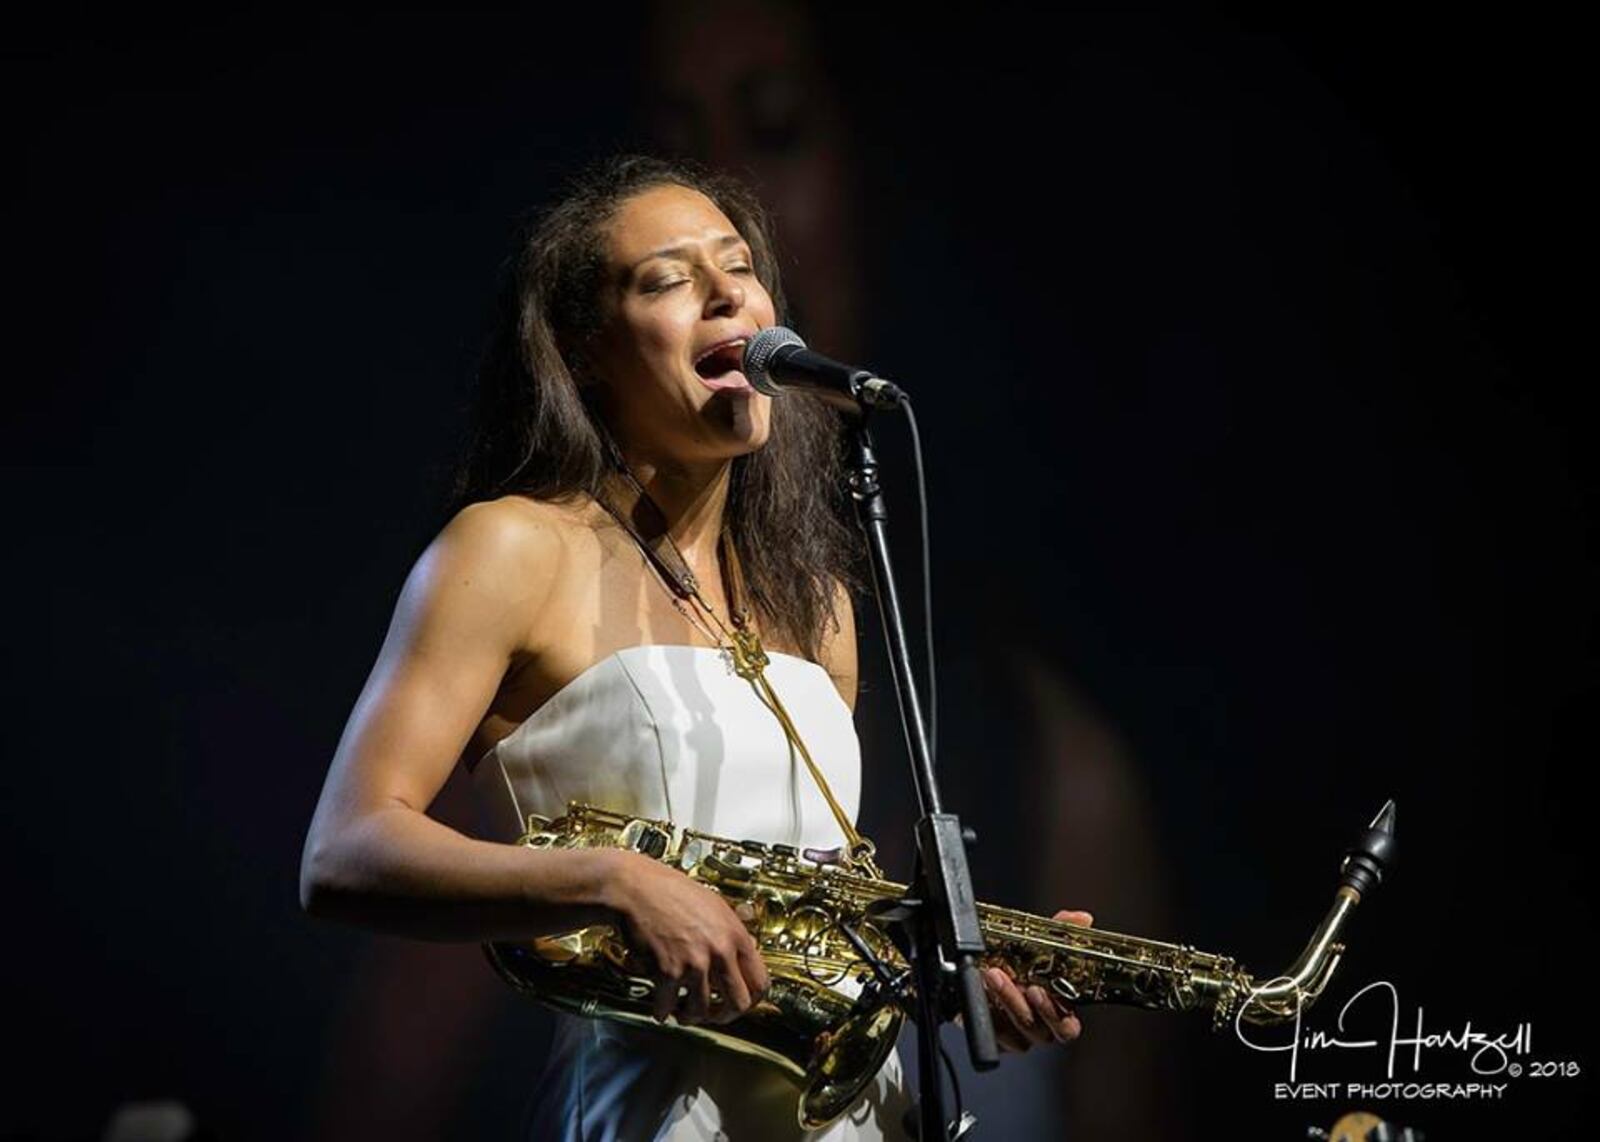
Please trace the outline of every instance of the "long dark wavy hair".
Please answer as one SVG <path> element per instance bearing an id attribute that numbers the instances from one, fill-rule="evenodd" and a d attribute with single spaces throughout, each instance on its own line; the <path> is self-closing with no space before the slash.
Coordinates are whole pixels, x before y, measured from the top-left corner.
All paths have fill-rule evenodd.
<path id="1" fill-rule="evenodd" d="M 756 197 L 740 181 L 688 161 L 627 153 L 594 161 L 573 176 L 556 199 L 525 221 L 503 272 L 495 323 L 480 365 L 467 439 L 454 479 L 448 512 L 510 493 L 563 503 L 581 495 L 598 499 L 611 466 L 603 437 L 597 392 L 584 364 L 584 345 L 601 329 L 606 258 L 604 229 L 627 199 L 654 186 L 677 184 L 701 192 L 722 210 L 751 248 L 756 275 L 773 300 L 778 324 L 789 323 L 769 217 Z M 829 620 L 836 582 L 859 592 L 862 585 L 855 533 L 845 521 L 839 415 L 806 395 L 787 395 L 773 401 L 769 437 L 764 447 L 733 459 L 725 521 L 742 567 L 751 604 L 765 629 L 781 631 L 811 659 L 818 659 L 824 623 Z"/>

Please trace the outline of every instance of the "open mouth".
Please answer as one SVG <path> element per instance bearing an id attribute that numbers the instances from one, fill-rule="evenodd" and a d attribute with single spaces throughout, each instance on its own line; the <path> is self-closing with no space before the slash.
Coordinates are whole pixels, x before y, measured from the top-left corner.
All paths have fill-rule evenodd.
<path id="1" fill-rule="evenodd" d="M 695 360 L 694 369 L 707 386 L 714 389 L 749 388 L 749 383 L 742 370 L 745 340 L 739 339 L 715 347 Z"/>

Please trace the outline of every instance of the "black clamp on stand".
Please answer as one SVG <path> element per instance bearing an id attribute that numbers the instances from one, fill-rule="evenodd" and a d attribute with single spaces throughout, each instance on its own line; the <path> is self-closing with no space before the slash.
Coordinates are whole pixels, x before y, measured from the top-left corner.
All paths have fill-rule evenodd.
<path id="1" fill-rule="evenodd" d="M 887 514 L 881 493 L 877 464 L 867 423 L 868 405 L 864 400 L 852 427 L 848 485 L 869 550 L 874 587 L 894 677 L 921 816 L 916 827 L 916 864 L 909 895 L 876 917 L 890 923 L 911 964 L 916 982 L 920 1102 L 918 1139 L 946 1141 L 964 1136 L 971 1120 L 947 1125 L 939 1060 L 941 1023 L 961 1013 L 972 1064 L 978 1072 L 996 1068 L 999 1058 L 988 1001 L 975 958 L 985 950 L 966 855 L 970 831 L 963 829 L 956 815 L 943 810 L 933 766 L 922 708 L 914 681 L 902 613 L 887 543 Z"/>

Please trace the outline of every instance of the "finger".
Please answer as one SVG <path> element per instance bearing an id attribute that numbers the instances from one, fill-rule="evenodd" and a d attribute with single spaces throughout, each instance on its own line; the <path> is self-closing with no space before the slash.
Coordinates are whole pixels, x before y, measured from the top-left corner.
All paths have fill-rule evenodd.
<path id="1" fill-rule="evenodd" d="M 1033 1045 L 1003 1019 L 995 1021 L 995 1034 L 996 1042 L 1002 1051 L 1014 1053 L 1026 1053 Z"/>
<path id="2" fill-rule="evenodd" d="M 753 940 L 740 943 L 738 962 L 739 968 L 751 994 L 753 1002 L 765 997 L 771 986 L 771 981 L 767 966 Z"/>
<path id="3" fill-rule="evenodd" d="M 995 1025 L 1005 1028 L 1013 1051 L 1020 1053 L 1030 1050 L 1040 1042 L 1049 1042 L 1047 1033 L 1021 1025 L 1017 1018 L 1002 1000 L 996 1003 Z"/>
<path id="4" fill-rule="evenodd" d="M 679 984 L 677 978 L 663 978 L 657 982 L 653 996 L 653 1014 L 657 1021 L 664 1022 L 677 1006 Z"/>
<path id="5" fill-rule="evenodd" d="M 1055 996 L 1047 989 L 1041 986 L 1029 988 L 1029 998 L 1041 1020 L 1051 1031 L 1058 1042 L 1069 1042 L 1077 1039 L 1083 1030 L 1075 1009 Z"/>
<path id="6" fill-rule="evenodd" d="M 1014 1006 L 1025 1009 L 1027 1013 L 1027 1021 L 1021 1024 L 1021 1028 L 1033 1044 L 1049 1044 L 1056 1041 L 1055 1032 L 1039 1015 L 1027 990 L 1009 979 L 1002 986 L 1002 991 L 1009 991 Z"/>
<path id="7" fill-rule="evenodd" d="M 728 1022 L 739 1017 L 752 1005 L 752 1000 L 736 958 L 720 972 L 718 981 L 721 993 L 717 1011 L 717 1022 Z"/>
<path id="8" fill-rule="evenodd" d="M 1043 987 L 1033 984 L 1026 989 L 1026 996 L 1040 1025 L 1047 1029 L 1055 1042 L 1067 1042 L 1073 1037 L 1064 1014 L 1059 1010 Z"/>
<path id="9" fill-rule="evenodd" d="M 992 1025 L 997 1045 L 1004 1051 L 1016 1053 L 1026 1052 L 1032 1044 L 1016 1027 L 1012 1018 L 1001 1005 L 997 993 L 995 984 L 988 968 L 982 972 L 983 984 L 992 1013 Z M 956 1021 L 961 1023 L 961 1017 L 957 1014 Z"/>
<path id="10" fill-rule="evenodd" d="M 1028 1001 L 1005 973 L 995 969 L 990 969 L 993 973 L 994 993 L 1000 1009 L 1010 1018 L 1016 1029 L 1032 1043 L 1049 1042 L 1052 1037 L 1048 1029 L 1041 1026 L 1034 1014 Z"/>
<path id="11" fill-rule="evenodd" d="M 680 980 L 680 985 L 687 990 L 680 1002 L 678 1013 L 679 1021 L 695 1023 L 704 1022 L 709 1017 L 711 1006 L 711 983 L 708 970 L 691 969 L 690 973 Z"/>
<path id="12" fill-rule="evenodd" d="M 1063 1040 L 1056 1009 L 1042 988 L 1036 985 L 1031 985 L 1021 990 L 1038 1025 L 1046 1030 L 1052 1040 L 1059 1042 Z"/>
<path id="13" fill-rule="evenodd" d="M 1053 919 L 1059 920 L 1085 927 L 1092 926 L 1094 919 L 1093 914 L 1087 911 L 1061 910 L 1054 914 Z"/>
<path id="14" fill-rule="evenodd" d="M 1077 1040 L 1082 1033 L 1082 1025 L 1076 1012 L 1070 1008 L 1063 1008 L 1055 1018 L 1054 1025 L 1058 1029 L 1061 1042 L 1071 1042 Z"/>
<path id="15" fill-rule="evenodd" d="M 1075 1012 L 1067 1011 L 1063 1017 L 1063 1024 L 1067 1032 L 1067 1041 L 1076 1041 L 1081 1035 L 1083 1030 L 1080 1019 Z"/>

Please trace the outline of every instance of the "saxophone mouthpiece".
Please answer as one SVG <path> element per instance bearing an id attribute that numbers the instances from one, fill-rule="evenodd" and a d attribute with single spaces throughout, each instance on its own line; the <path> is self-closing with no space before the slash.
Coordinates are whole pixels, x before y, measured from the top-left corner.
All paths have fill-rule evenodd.
<path id="1" fill-rule="evenodd" d="M 1390 798 L 1379 811 L 1366 830 L 1346 854 L 1340 868 L 1340 883 L 1363 897 L 1381 883 L 1386 873 L 1391 870 L 1395 861 L 1395 829 L 1396 807 L 1394 800 Z"/>
<path id="2" fill-rule="evenodd" d="M 1263 983 L 1250 980 L 1241 1019 L 1258 1024 L 1273 1024 L 1293 1019 L 1320 996 L 1340 962 L 1345 947 L 1338 939 L 1355 907 L 1392 869 L 1395 857 L 1395 802 L 1388 800 L 1352 847 L 1347 850 L 1340 867 L 1340 882 L 1333 904 L 1299 958 L 1284 974 Z"/>

